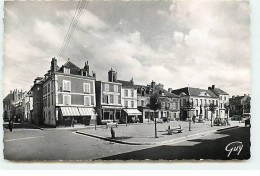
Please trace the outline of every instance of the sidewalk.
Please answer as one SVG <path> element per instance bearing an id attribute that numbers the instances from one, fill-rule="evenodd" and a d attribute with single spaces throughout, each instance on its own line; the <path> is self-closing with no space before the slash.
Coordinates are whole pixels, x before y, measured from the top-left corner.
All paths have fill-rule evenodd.
<path id="1" fill-rule="evenodd" d="M 85 135 L 96 138 L 113 142 L 125 144 L 136 145 L 159 145 L 186 140 L 193 138 L 195 138 L 209 134 L 215 133 L 218 130 L 232 128 L 240 126 L 244 126 L 244 123 L 239 123 L 235 121 L 231 121 L 229 126 L 215 126 L 211 127 L 210 121 L 206 121 L 205 123 L 199 123 L 191 124 L 191 131 L 189 131 L 189 123 L 181 121 L 175 121 L 167 123 L 157 124 L 157 134 L 158 138 L 155 138 L 155 130 L 154 123 L 146 124 L 142 124 L 136 125 L 128 124 L 128 126 L 122 125 L 117 128 L 112 128 L 114 129 L 116 138 L 111 140 L 111 133 L 110 128 L 98 128 L 97 130 L 93 129 L 81 129 L 76 132 L 78 134 Z M 180 124 L 183 129 L 183 133 L 174 133 L 171 135 L 167 135 L 167 131 L 169 124 L 171 127 L 179 127 Z"/>

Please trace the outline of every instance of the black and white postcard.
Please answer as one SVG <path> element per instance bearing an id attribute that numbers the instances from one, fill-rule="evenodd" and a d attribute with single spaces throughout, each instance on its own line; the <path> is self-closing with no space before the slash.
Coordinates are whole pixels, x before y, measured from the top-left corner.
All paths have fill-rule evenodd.
<path id="1" fill-rule="evenodd" d="M 238 1 L 202 0 L 146 1 L 96 1 L 79 0 L 75 1 L 4 1 L 3 68 L 3 130 L 4 160 L 18 162 L 39 161 L 141 161 L 212 160 L 248 160 L 251 156 L 250 148 L 251 108 L 250 41 L 250 1 L 244 0 Z"/>

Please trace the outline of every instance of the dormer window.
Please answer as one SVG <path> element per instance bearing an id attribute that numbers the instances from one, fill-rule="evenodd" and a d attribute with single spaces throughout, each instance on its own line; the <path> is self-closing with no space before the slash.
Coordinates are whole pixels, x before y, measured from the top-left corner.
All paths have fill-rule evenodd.
<path id="1" fill-rule="evenodd" d="M 65 74 L 70 74 L 70 68 L 67 68 L 65 66 L 63 70 Z"/>
<path id="2" fill-rule="evenodd" d="M 87 72 L 85 71 L 83 71 L 82 75 L 85 76 L 87 76 Z"/>

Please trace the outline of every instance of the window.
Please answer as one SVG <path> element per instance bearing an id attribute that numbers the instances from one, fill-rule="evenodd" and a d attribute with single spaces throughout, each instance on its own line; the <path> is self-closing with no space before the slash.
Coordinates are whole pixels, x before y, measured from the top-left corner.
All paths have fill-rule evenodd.
<path id="1" fill-rule="evenodd" d="M 131 101 L 131 106 L 133 109 L 134 105 L 134 101 Z"/>
<path id="2" fill-rule="evenodd" d="M 222 109 L 223 105 L 221 102 L 221 107 Z"/>
<path id="3" fill-rule="evenodd" d="M 114 104 L 114 95 L 110 95 L 110 103 Z"/>
<path id="4" fill-rule="evenodd" d="M 118 92 L 118 85 L 114 85 L 114 92 Z"/>
<path id="5" fill-rule="evenodd" d="M 49 83 L 46 87 L 47 89 L 47 93 L 51 92 L 50 91 L 50 86 Z"/>
<path id="6" fill-rule="evenodd" d="M 218 105 L 218 100 L 216 100 L 216 105 Z"/>
<path id="7" fill-rule="evenodd" d="M 117 95 L 114 95 L 114 104 L 118 104 L 118 100 Z"/>
<path id="8" fill-rule="evenodd" d="M 90 84 L 88 83 L 84 83 L 83 86 L 83 92 L 86 93 L 90 93 Z"/>
<path id="9" fill-rule="evenodd" d="M 124 103 L 126 108 L 127 106 L 128 108 L 128 101 L 126 99 Z"/>
<path id="10" fill-rule="evenodd" d="M 71 105 L 71 95 L 63 95 L 63 104 L 67 105 Z"/>
<path id="11" fill-rule="evenodd" d="M 66 74 L 70 74 L 70 68 L 68 68 L 64 67 L 64 73 Z"/>
<path id="12" fill-rule="evenodd" d="M 118 98 L 118 104 L 121 104 L 121 99 L 119 95 Z"/>
<path id="13" fill-rule="evenodd" d="M 108 105 L 109 101 L 108 95 L 104 95 L 103 99 L 103 103 L 107 103 Z"/>
<path id="14" fill-rule="evenodd" d="M 134 97 L 134 90 L 131 90 L 131 97 Z"/>
<path id="15" fill-rule="evenodd" d="M 220 96 L 220 100 L 222 100 L 222 96 Z"/>
<path id="16" fill-rule="evenodd" d="M 107 91 L 108 93 L 109 89 L 109 84 L 105 84 L 105 91 Z"/>
<path id="17" fill-rule="evenodd" d="M 50 107 L 50 94 L 48 94 L 48 107 Z"/>
<path id="18" fill-rule="evenodd" d="M 207 104 L 207 100 L 205 98 L 204 102 L 205 106 Z"/>
<path id="19" fill-rule="evenodd" d="M 54 104 L 53 96 L 53 92 L 51 93 L 52 105 Z"/>
<path id="20" fill-rule="evenodd" d="M 125 90 L 124 92 L 124 96 L 127 97 L 128 97 L 128 90 Z"/>
<path id="21" fill-rule="evenodd" d="M 84 96 L 84 104 L 85 106 L 89 106 L 91 101 L 91 97 L 87 96 Z"/>
<path id="22" fill-rule="evenodd" d="M 196 99 L 196 106 L 198 106 L 198 99 Z"/>
<path id="23" fill-rule="evenodd" d="M 144 100 L 141 100 L 141 106 L 144 106 Z"/>
<path id="24" fill-rule="evenodd" d="M 63 91 L 71 91 L 71 82 L 66 80 L 63 80 Z"/>
<path id="25" fill-rule="evenodd" d="M 226 96 L 224 96 L 224 101 L 226 101 Z"/>
<path id="26" fill-rule="evenodd" d="M 209 100 L 209 104 L 211 104 L 211 100 Z"/>
<path id="27" fill-rule="evenodd" d="M 215 101 L 213 100 L 212 102 L 214 106 L 215 102 Z"/>
<path id="28" fill-rule="evenodd" d="M 200 99 L 200 105 L 202 105 L 202 99 Z"/>

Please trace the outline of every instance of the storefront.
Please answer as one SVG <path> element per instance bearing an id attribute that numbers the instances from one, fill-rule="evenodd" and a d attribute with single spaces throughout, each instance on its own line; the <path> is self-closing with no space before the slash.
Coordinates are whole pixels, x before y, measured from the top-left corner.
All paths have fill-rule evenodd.
<path id="1" fill-rule="evenodd" d="M 70 126 L 78 124 L 85 125 L 89 125 L 94 122 L 96 118 L 96 114 L 94 109 L 93 108 L 77 107 L 60 107 L 59 113 L 58 116 L 58 125 L 61 126 Z"/>
<path id="2" fill-rule="evenodd" d="M 119 122 L 121 118 L 121 112 L 122 108 L 120 107 L 121 108 L 117 107 L 102 107 L 101 112 L 101 122 L 102 124 L 108 122 L 108 121 Z"/>
<path id="3" fill-rule="evenodd" d="M 143 123 L 143 118 L 141 118 L 137 117 L 143 114 L 137 109 L 123 109 L 122 117 L 122 121 L 125 121 L 127 119 L 128 124 L 130 122 L 131 124 L 131 122 L 135 123 L 138 122 Z"/>

